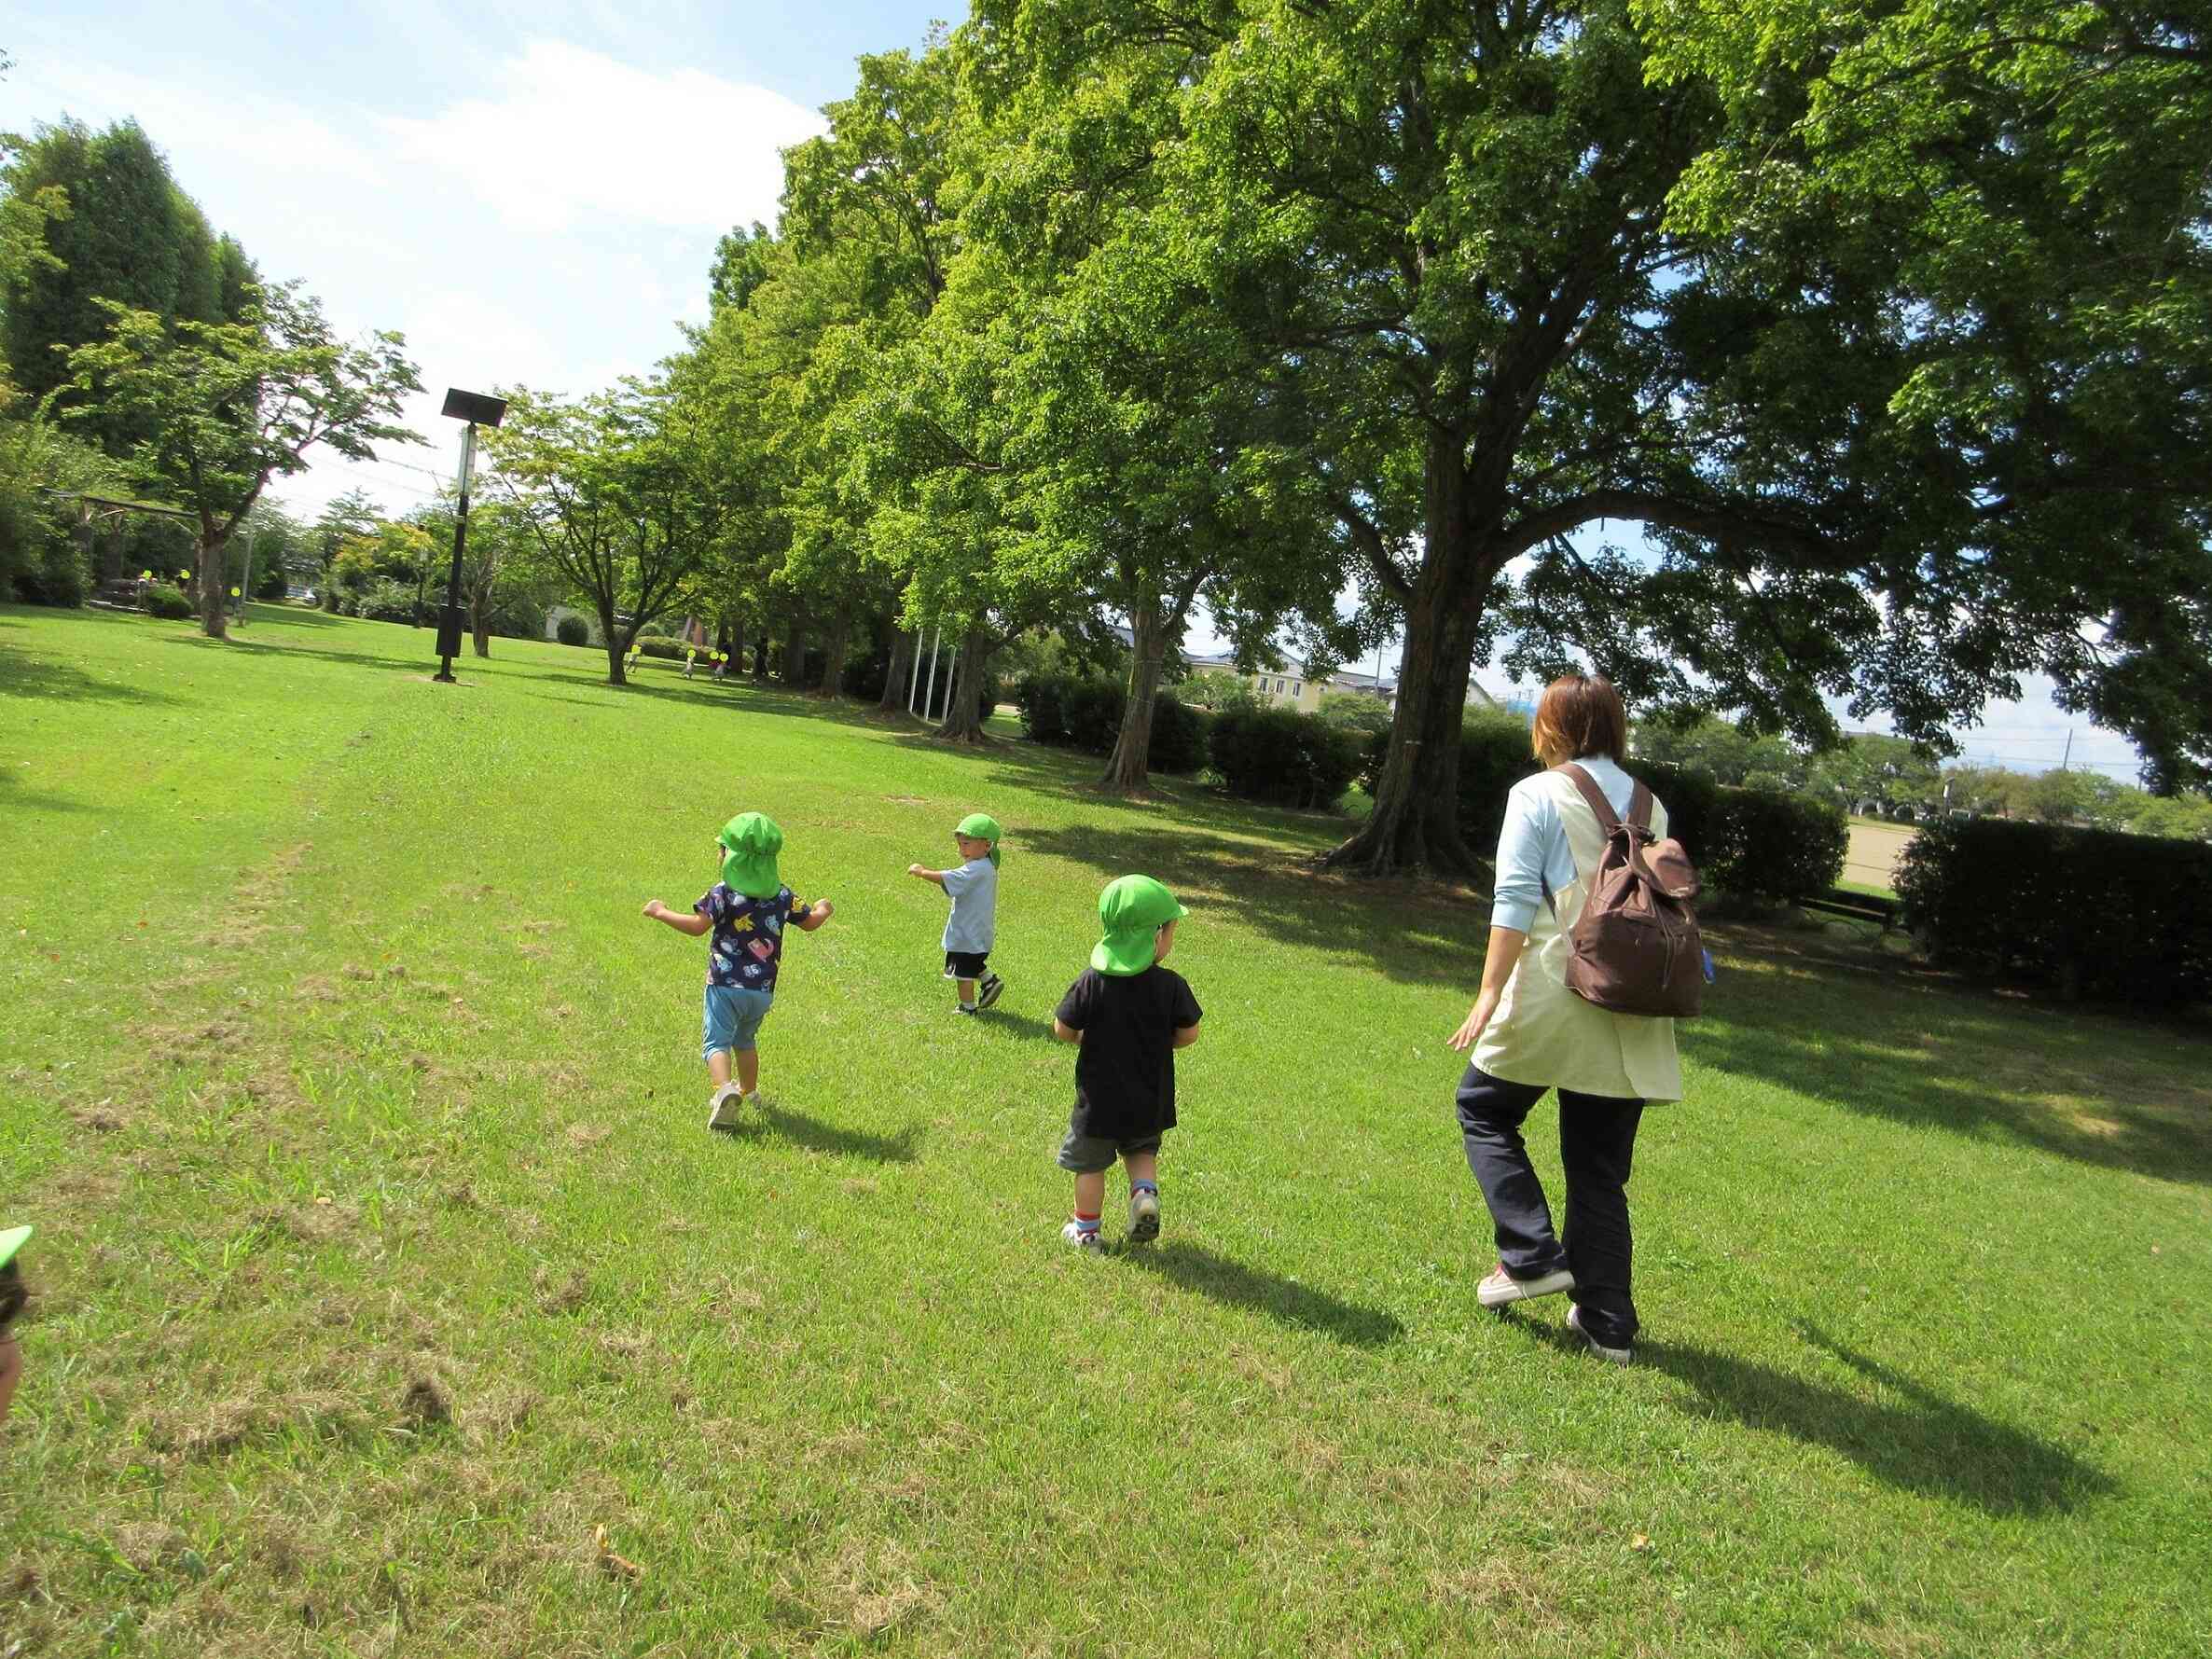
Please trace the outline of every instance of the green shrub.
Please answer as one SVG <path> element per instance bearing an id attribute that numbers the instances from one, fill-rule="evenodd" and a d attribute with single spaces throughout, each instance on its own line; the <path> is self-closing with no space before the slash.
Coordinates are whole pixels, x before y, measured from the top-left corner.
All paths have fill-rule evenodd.
<path id="1" fill-rule="evenodd" d="M 1030 672 L 1017 683 L 1016 699 L 1025 731 L 1031 740 L 1040 743 L 1061 744 L 1068 740 L 1065 710 L 1065 692 L 1068 682 L 1060 675 Z"/>
<path id="2" fill-rule="evenodd" d="M 1110 754 L 1114 748 L 1126 711 L 1127 691 L 1119 681 L 1094 678 L 1073 682 L 1066 688 L 1062 698 L 1068 742 L 1076 749 L 1098 754 Z"/>
<path id="3" fill-rule="evenodd" d="M 1199 769 L 1208 762 L 1208 716 L 1184 705 L 1178 697 L 1163 692 L 1155 700 L 1147 770 L 1184 776 Z"/>
<path id="4" fill-rule="evenodd" d="M 410 623 L 415 620 L 418 607 L 416 593 L 411 586 L 392 578 L 376 578 L 369 582 L 353 601 L 351 613 L 364 619 Z"/>
<path id="5" fill-rule="evenodd" d="M 2212 847 L 2158 837 L 1987 818 L 1931 821 L 1901 856 L 1896 880 L 1904 921 L 1938 962 L 1983 975 L 2039 984 L 2069 996 L 2083 994 L 2147 1005 L 2192 1004 L 2212 1000 Z"/>
<path id="6" fill-rule="evenodd" d="M 1516 720 L 1477 717 L 1462 725 L 1458 786 L 1458 822 L 1469 850 L 1486 859 L 1493 853 L 1504 817 L 1507 796 L 1514 783 L 1542 769 L 1530 752 L 1528 727 Z M 1370 795 L 1376 795 L 1390 734 L 1387 729 L 1365 736 L 1358 781 Z"/>
<path id="7" fill-rule="evenodd" d="M 1722 786 L 1719 790 L 1719 819 L 1708 833 L 1714 848 L 1702 859 L 1693 850 L 1705 881 L 1727 896 L 1763 908 L 1829 892 L 1841 878 L 1848 842 L 1848 821 L 1840 807 L 1802 795 Z"/>
<path id="8" fill-rule="evenodd" d="M 640 633 L 633 643 L 641 656 L 662 660 L 682 661 L 691 648 L 670 636 Z"/>
<path id="9" fill-rule="evenodd" d="M 1232 794 L 1252 800 L 1304 807 L 1329 807 L 1344 793 L 1360 770 L 1361 750 L 1355 735 L 1319 719 L 1285 710 L 1232 710 L 1214 718 L 1210 742 L 1212 763 Z"/>
<path id="10" fill-rule="evenodd" d="M 185 619 L 195 615 L 195 609 L 189 599 L 175 586 L 169 584 L 152 584 L 145 588 L 141 601 L 143 607 L 149 615 L 165 619 Z"/>
<path id="11" fill-rule="evenodd" d="M 556 631 L 559 642 L 570 646 L 582 646 L 588 643 L 589 639 L 589 627 L 581 616 L 571 615 L 559 619 Z"/>

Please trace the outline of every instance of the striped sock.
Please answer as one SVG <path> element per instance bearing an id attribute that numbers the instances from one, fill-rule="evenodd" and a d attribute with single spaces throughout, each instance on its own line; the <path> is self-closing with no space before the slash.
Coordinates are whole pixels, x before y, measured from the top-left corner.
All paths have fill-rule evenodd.
<path id="1" fill-rule="evenodd" d="M 1085 1235 L 1096 1235 L 1099 1229 L 1101 1217 L 1098 1213 L 1086 1216 L 1077 1211 L 1072 1218 L 1079 1231 Z"/>
<path id="2" fill-rule="evenodd" d="M 1130 1183 L 1132 1193 L 1142 1192 L 1150 1192 L 1157 1197 L 1159 1189 L 1155 1181 L 1148 1180 L 1133 1180 Z"/>

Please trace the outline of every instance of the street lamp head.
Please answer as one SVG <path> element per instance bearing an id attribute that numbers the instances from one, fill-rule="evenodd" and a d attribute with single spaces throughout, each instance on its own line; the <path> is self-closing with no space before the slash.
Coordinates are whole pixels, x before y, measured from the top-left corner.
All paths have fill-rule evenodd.
<path id="1" fill-rule="evenodd" d="M 449 388 L 441 412 L 445 417 L 496 428 L 502 423 L 507 401 L 494 396 Z"/>

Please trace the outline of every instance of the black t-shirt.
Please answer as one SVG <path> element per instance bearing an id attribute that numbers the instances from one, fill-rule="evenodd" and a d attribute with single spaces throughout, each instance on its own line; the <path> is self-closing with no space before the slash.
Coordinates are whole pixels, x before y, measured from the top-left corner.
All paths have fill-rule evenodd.
<path id="1" fill-rule="evenodd" d="M 1076 1102 L 1070 1127 L 1079 1134 L 1115 1140 L 1138 1139 L 1172 1127 L 1176 1124 L 1173 1043 L 1177 1030 L 1198 1025 L 1202 1013 L 1186 982 L 1177 974 L 1156 964 L 1136 976 L 1106 975 L 1087 968 L 1064 997 L 1055 1014 L 1060 1023 L 1085 1033 L 1076 1062 Z"/>

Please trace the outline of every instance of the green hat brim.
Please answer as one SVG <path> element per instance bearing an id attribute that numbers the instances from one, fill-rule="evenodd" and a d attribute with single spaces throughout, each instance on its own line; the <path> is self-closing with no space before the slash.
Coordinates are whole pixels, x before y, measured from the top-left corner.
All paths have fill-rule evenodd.
<path id="1" fill-rule="evenodd" d="M 21 1249 L 34 1235 L 35 1228 L 29 1224 L 0 1232 L 0 1267 L 4 1267 L 14 1259 Z"/>
<path id="2" fill-rule="evenodd" d="M 1145 972 L 1154 964 L 1156 928 L 1104 935 L 1094 947 L 1090 959 L 1091 966 L 1100 974 L 1110 976 L 1132 976 Z"/>

